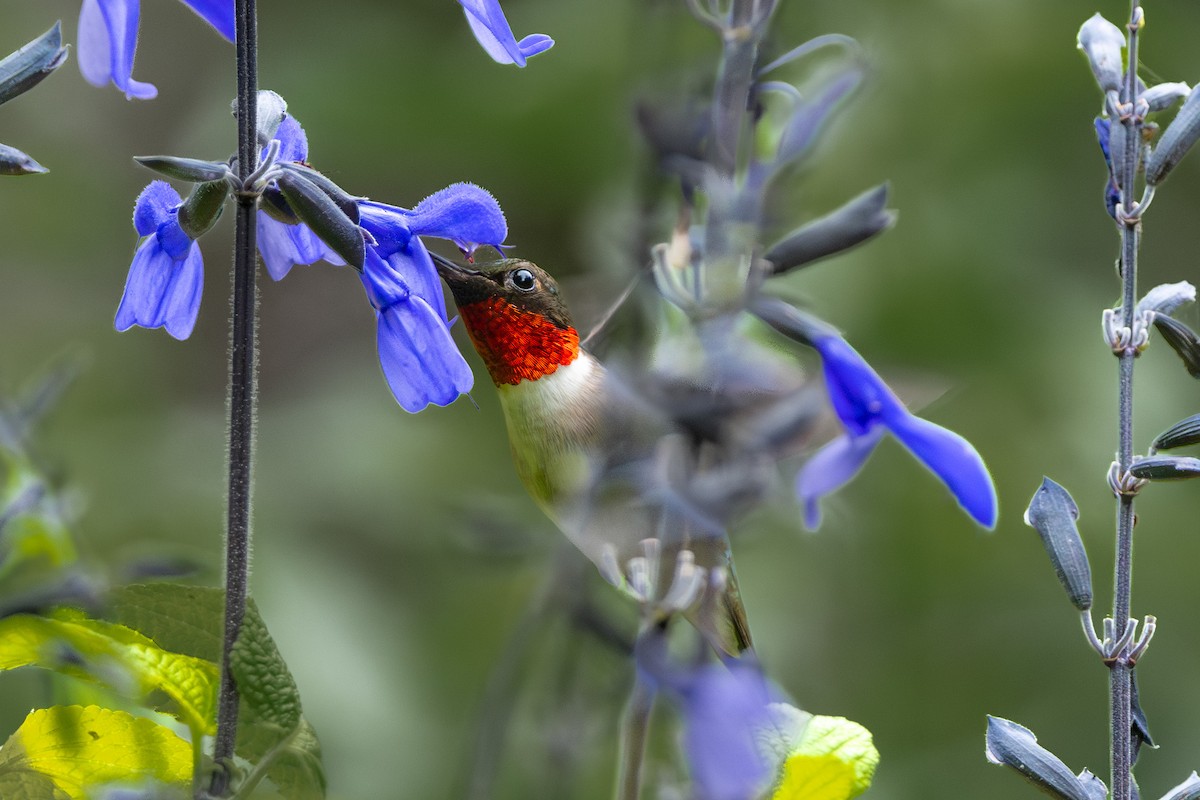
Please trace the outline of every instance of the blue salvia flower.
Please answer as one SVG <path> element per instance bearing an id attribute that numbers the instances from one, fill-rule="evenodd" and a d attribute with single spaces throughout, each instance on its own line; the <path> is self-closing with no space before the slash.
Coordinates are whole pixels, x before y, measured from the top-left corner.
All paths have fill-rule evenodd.
<path id="1" fill-rule="evenodd" d="M 370 235 L 361 279 L 377 317 L 377 341 L 380 363 L 392 393 L 403 409 L 415 413 L 429 404 L 446 405 L 471 388 L 474 378 L 451 336 L 444 298 L 436 270 L 420 235 L 452 240 L 466 254 L 482 244 L 499 246 L 507 236 L 506 222 L 497 202 L 487 191 L 471 184 L 459 182 L 432 195 L 410 210 L 369 201 L 359 202 L 361 227 Z"/>
<path id="2" fill-rule="evenodd" d="M 100 88 L 111 81 L 129 99 L 152 99 L 158 94 L 155 85 L 133 80 L 132 71 L 137 41 L 139 18 L 139 0 L 84 0 L 81 8 L 78 33 L 78 59 L 82 75 L 90 83 Z M 234 0 L 182 0 L 186 4 L 231 43 L 235 37 Z"/>
<path id="3" fill-rule="evenodd" d="M 504 15 L 498 0 L 459 0 L 471 28 L 478 42 L 495 61 L 502 64 L 511 63 L 523 68 L 528 58 L 550 49 L 554 44 L 554 40 L 544 34 L 531 34 L 518 41 Z"/>
<path id="4" fill-rule="evenodd" d="M 164 327 L 171 336 L 182 341 L 192 333 L 197 317 L 202 293 L 203 263 L 199 246 L 184 233 L 176 218 L 182 199 L 170 185 L 162 181 L 154 181 L 143 190 L 135 205 L 134 226 L 143 239 L 136 251 L 114 322 L 117 331 L 124 331 L 135 325 L 149 328 Z"/>
<path id="5" fill-rule="evenodd" d="M 912 415 L 874 371 L 851 346 L 837 335 L 814 336 L 813 344 L 822 357 L 826 387 L 833 407 L 846 432 L 815 454 L 801 470 L 796 479 L 796 490 L 804 506 L 806 527 L 816 529 L 820 521 L 819 500 L 846 483 L 858 472 L 884 433 L 889 431 L 948 487 L 964 510 L 979 524 L 989 529 L 995 526 L 997 514 L 996 492 L 990 476 L 979 454 L 969 442 L 954 432 Z"/>
<path id="6" fill-rule="evenodd" d="M 635 661 L 639 675 L 653 691 L 664 693 L 678 710 L 683 724 L 682 744 L 692 780 L 694 796 L 700 800 L 742 800 L 758 797 L 769 782 L 772 766 L 759 742 L 759 733 L 772 724 L 770 705 L 782 699 L 779 692 L 767 679 L 754 659 L 749 657 L 733 660 L 700 664 L 680 664 L 668 652 L 665 637 L 641 638 L 635 648 Z"/>
<path id="7" fill-rule="evenodd" d="M 771 766 L 757 743 L 757 732 L 770 724 L 769 705 L 779 699 L 758 667 L 748 660 L 726 664 L 714 663 L 700 668 L 676 689 L 684 722 L 683 745 L 697 797 L 707 800 L 742 800 L 759 796 L 770 776 Z"/>
<path id="8" fill-rule="evenodd" d="M 261 209 L 257 215 L 257 245 L 267 270 L 275 281 L 282 280 L 294 265 L 308 265 L 323 260 L 335 266 L 345 265 L 344 260 L 318 237 L 308 226 L 302 223 L 288 224 L 273 218 Z M 308 146 L 306 134 L 296 119 L 290 115 L 286 115 L 280 124 L 274 137 L 281 142 L 277 160 L 281 162 L 306 162 L 308 155 Z"/>

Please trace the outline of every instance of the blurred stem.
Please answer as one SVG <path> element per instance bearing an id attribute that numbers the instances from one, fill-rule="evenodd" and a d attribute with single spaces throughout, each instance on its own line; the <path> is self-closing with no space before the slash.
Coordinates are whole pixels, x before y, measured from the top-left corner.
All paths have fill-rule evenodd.
<path id="1" fill-rule="evenodd" d="M 1143 121 L 1131 112 L 1121 122 L 1127 129 L 1123 169 L 1121 177 L 1123 221 L 1121 227 L 1123 296 L 1122 325 L 1132 332 L 1135 319 L 1139 225 L 1135 218 L 1134 185 L 1138 155 L 1141 146 Z M 1110 665 L 1111 737 L 1111 788 L 1113 800 L 1130 800 L 1132 779 L 1131 706 L 1131 666 L 1127 647 L 1114 656 Z M 1114 630 L 1124 631 L 1131 610 L 1132 544 L 1134 520 L 1134 499 L 1132 493 L 1118 495 L 1116 548 L 1113 610 Z M 1133 454 L 1133 409 L 1134 361 L 1138 351 L 1131 342 L 1119 355 L 1119 442 L 1118 455 L 1119 475 L 1125 475 L 1131 466 Z M 1137 95 L 1138 35 L 1142 13 L 1137 0 L 1132 0 L 1127 49 L 1128 65 L 1121 101 L 1132 111 Z"/>
<path id="2" fill-rule="evenodd" d="M 251 476 L 256 397 L 254 385 L 255 371 L 256 229 L 255 225 L 256 197 L 248 193 L 237 194 L 230 356 L 229 400 L 230 417 L 228 462 L 229 474 L 223 647 L 214 758 L 217 765 L 209 792 L 218 797 L 229 793 L 229 772 L 220 766 L 233 760 L 238 720 L 239 694 L 230 666 L 231 652 L 241 630 L 246 607 L 250 529 Z M 244 182 L 257 166 L 257 41 L 255 0 L 236 0 L 238 176 Z"/>
<path id="3" fill-rule="evenodd" d="M 640 796 L 642 769 L 647 743 L 650 717 L 653 708 L 655 693 L 638 669 L 622 726 L 620 740 L 621 749 L 616 796 L 617 800 L 638 800 Z M 644 629 L 639 638 L 661 635 L 660 629 L 654 626 Z"/>
<path id="4" fill-rule="evenodd" d="M 711 187 L 710 197 L 720 197 L 720 202 L 713 202 L 707 215 L 705 239 L 705 261 L 718 265 L 729 255 L 730 245 L 728 228 L 737 221 L 728 217 L 733 208 L 732 195 L 742 129 L 745 125 L 759 45 L 767 28 L 766 23 L 773 9 L 774 0 L 733 0 L 727 19 L 721 29 L 723 51 L 714 89 L 708 147 L 708 161 L 724 187 Z"/>

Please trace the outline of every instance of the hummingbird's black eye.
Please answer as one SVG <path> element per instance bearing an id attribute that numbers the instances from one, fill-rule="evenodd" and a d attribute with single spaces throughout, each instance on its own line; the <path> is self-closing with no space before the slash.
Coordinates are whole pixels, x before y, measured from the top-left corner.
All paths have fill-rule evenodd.
<path id="1" fill-rule="evenodd" d="M 529 269 L 521 268 L 513 271 L 510 275 L 510 279 L 514 287 L 520 291 L 525 292 L 533 291 L 536 285 L 536 279 L 533 273 Z"/>

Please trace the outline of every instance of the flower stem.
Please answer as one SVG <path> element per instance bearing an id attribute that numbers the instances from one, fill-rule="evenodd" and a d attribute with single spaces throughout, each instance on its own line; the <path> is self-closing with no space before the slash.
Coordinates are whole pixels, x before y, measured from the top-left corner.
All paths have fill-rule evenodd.
<path id="1" fill-rule="evenodd" d="M 646 748 L 650 716 L 653 708 L 655 693 L 640 673 L 635 675 L 635 680 L 622 726 L 620 739 L 621 749 L 616 796 L 617 800 L 637 800 L 640 796 L 642 769 Z M 656 635 L 655 629 L 649 629 Z"/>
<path id="2" fill-rule="evenodd" d="M 230 655 L 241 629 L 246 606 L 250 541 L 251 472 L 256 400 L 255 388 L 256 214 L 257 198 L 249 193 L 238 193 L 237 198 L 233 278 L 229 394 L 230 413 L 228 463 L 229 475 L 223 649 L 214 760 L 219 765 L 233 757 L 238 719 L 239 693 L 230 668 Z M 244 181 L 257 165 L 257 41 L 255 0 L 236 0 L 238 178 Z M 210 791 L 215 796 L 226 796 L 230 788 L 228 771 L 216 769 Z"/>
<path id="3" fill-rule="evenodd" d="M 1121 273 L 1123 282 L 1122 325 L 1133 331 L 1137 290 L 1137 260 L 1139 244 L 1139 226 L 1135 219 L 1134 184 L 1138 155 L 1142 140 L 1142 120 L 1132 112 L 1119 122 L 1127 127 L 1123 171 L 1120 176 L 1124 222 L 1121 226 Z M 1110 663 L 1111 747 L 1111 787 L 1113 800 L 1131 800 L 1132 765 L 1131 728 L 1131 665 L 1126 647 Z M 1134 520 L 1134 499 L 1132 494 L 1120 494 L 1118 498 L 1113 610 L 1114 630 L 1123 631 L 1131 615 L 1132 539 Z M 1133 455 L 1133 399 L 1135 347 L 1130 345 L 1119 354 L 1119 436 L 1118 459 L 1119 475 L 1125 475 L 1131 466 Z M 1141 15 L 1138 0 L 1132 0 L 1127 50 L 1128 64 L 1121 100 L 1131 112 L 1137 96 L 1138 37 Z"/>

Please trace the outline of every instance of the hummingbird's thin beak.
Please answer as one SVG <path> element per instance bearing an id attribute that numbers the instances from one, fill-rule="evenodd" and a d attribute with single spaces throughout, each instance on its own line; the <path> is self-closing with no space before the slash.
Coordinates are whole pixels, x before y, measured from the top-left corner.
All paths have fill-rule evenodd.
<path id="1" fill-rule="evenodd" d="M 455 278 L 461 278 L 470 275 L 478 275 L 480 272 L 462 266 L 434 252 L 430 251 L 430 255 L 436 269 L 443 278 L 449 281 Z"/>

